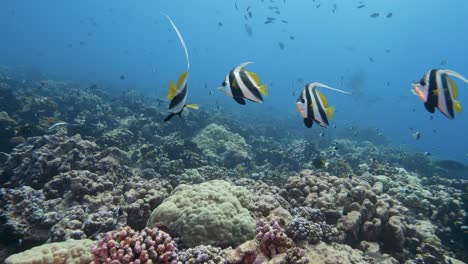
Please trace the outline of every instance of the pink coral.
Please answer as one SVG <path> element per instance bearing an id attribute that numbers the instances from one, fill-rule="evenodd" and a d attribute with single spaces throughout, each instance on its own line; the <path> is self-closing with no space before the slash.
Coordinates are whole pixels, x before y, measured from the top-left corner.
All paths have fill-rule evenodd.
<path id="1" fill-rule="evenodd" d="M 96 246 L 92 247 L 93 259 L 93 264 L 110 263 L 127 263 L 142 264 L 146 263 L 165 264 L 177 264 L 177 249 L 175 244 L 167 233 L 156 228 L 151 229 L 146 228 L 140 232 L 136 232 L 127 226 L 116 231 L 108 232 L 105 237 L 99 240 Z"/>
<path id="2" fill-rule="evenodd" d="M 277 221 L 273 220 L 267 223 L 263 220 L 259 220 L 257 223 L 257 231 L 256 238 L 260 243 L 260 249 L 262 253 L 271 258 L 278 254 L 285 253 L 292 245 L 292 241 L 287 236 L 283 229 L 280 226 Z"/>

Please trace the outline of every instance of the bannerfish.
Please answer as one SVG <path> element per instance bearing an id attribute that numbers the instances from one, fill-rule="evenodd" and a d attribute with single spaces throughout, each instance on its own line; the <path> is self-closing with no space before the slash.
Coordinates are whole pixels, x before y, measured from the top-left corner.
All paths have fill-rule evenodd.
<path id="1" fill-rule="evenodd" d="M 167 95 L 167 99 L 170 100 L 169 109 L 169 115 L 163 121 L 166 122 L 176 115 L 182 116 L 181 115 L 185 107 L 194 109 L 198 109 L 200 107 L 195 104 L 186 104 L 187 95 L 188 89 L 187 81 L 190 67 L 188 51 L 184 40 L 180 32 L 171 18 L 167 15 L 165 15 L 169 21 L 176 32 L 183 47 L 185 52 L 187 65 L 187 70 L 181 74 L 176 85 L 172 80 L 169 85 L 169 90 Z"/>
<path id="2" fill-rule="evenodd" d="M 64 122 L 58 122 L 60 123 L 56 123 L 49 127 L 48 130 L 52 130 L 60 126 L 68 125 L 68 123 Z"/>
<path id="3" fill-rule="evenodd" d="M 460 113 L 462 109 L 461 103 L 457 100 L 458 94 L 458 90 L 456 84 L 450 76 L 456 77 L 468 83 L 468 80 L 460 74 L 454 71 L 448 69 L 444 70 L 432 69 L 425 74 L 420 81 L 412 84 L 412 92 L 420 98 L 428 112 L 434 113 L 436 108 L 449 119 L 454 119 L 454 113 Z"/>
<path id="4" fill-rule="evenodd" d="M 329 107 L 327 99 L 324 94 L 319 91 L 317 87 L 321 87 L 339 92 L 347 94 L 351 93 L 334 88 L 328 86 L 317 82 L 313 82 L 306 85 L 297 100 L 296 105 L 297 109 L 303 118 L 305 126 L 309 128 L 312 127 L 314 121 L 323 127 L 328 127 L 329 123 L 329 119 L 333 118 L 335 108 L 332 106 Z"/>
<path id="5" fill-rule="evenodd" d="M 217 89 L 224 93 L 226 95 L 233 98 L 236 102 L 242 105 L 246 105 L 245 99 L 262 104 L 263 100 L 262 95 L 264 96 L 268 94 L 268 89 L 266 84 L 261 85 L 260 79 L 256 73 L 248 71 L 244 68 L 253 62 L 246 62 L 241 64 L 233 69 L 227 74 L 225 79 L 223 83 Z"/>

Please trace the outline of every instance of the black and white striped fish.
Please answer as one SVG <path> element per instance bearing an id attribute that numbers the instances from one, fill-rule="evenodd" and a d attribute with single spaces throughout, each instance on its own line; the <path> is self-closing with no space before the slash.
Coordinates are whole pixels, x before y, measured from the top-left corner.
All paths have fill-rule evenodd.
<path id="1" fill-rule="evenodd" d="M 246 105 L 245 99 L 262 104 L 263 100 L 262 94 L 264 96 L 268 94 L 268 89 L 266 84 L 261 85 L 260 80 L 257 74 L 246 70 L 245 67 L 253 62 L 245 62 L 230 71 L 227 75 L 224 81 L 221 86 L 216 88 L 221 91 L 228 96 L 233 98 L 236 102 L 242 105 Z"/>
<path id="2" fill-rule="evenodd" d="M 170 100 L 169 109 L 169 115 L 163 120 L 166 122 L 176 115 L 181 115 L 185 107 L 190 108 L 197 109 L 200 107 L 195 104 L 186 104 L 187 95 L 188 89 L 187 79 L 189 74 L 189 70 L 190 66 L 188 53 L 186 45 L 184 40 L 180 32 L 172 20 L 168 15 L 165 15 L 169 21 L 176 32 L 184 49 L 186 57 L 187 65 L 187 71 L 183 72 L 180 76 L 176 85 L 173 81 L 170 82 L 168 94 L 166 98 Z"/>
<path id="3" fill-rule="evenodd" d="M 461 103 L 457 100 L 458 94 L 458 89 L 451 76 L 458 78 L 468 83 L 468 80 L 457 72 L 450 70 L 444 70 L 432 69 L 425 74 L 419 82 L 412 84 L 412 92 L 420 98 L 424 104 L 425 108 L 431 113 L 434 113 L 436 108 L 449 119 L 454 119 L 455 112 L 459 114 L 462 110 Z"/>
<path id="4" fill-rule="evenodd" d="M 296 103 L 296 107 L 303 118 L 305 126 L 309 128 L 312 127 L 314 121 L 323 127 L 328 127 L 329 123 L 329 120 L 333 118 L 334 112 L 334 107 L 328 105 L 328 100 L 323 93 L 318 90 L 318 87 L 321 87 L 347 94 L 351 94 L 350 93 L 334 88 L 328 86 L 317 82 L 313 82 L 306 85 L 302 91 Z"/>

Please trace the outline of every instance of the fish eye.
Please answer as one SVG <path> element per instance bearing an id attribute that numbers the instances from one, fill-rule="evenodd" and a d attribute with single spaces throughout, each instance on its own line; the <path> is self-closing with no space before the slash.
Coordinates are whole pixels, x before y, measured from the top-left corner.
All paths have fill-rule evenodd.
<path id="1" fill-rule="evenodd" d="M 221 85 L 223 86 L 227 86 L 227 84 L 225 80 Z"/>

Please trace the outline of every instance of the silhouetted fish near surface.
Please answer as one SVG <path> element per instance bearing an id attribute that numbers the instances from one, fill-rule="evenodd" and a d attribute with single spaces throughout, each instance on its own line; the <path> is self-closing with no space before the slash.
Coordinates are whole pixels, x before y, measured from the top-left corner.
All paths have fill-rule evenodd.
<path id="1" fill-rule="evenodd" d="M 374 61 L 373 57 L 369 57 L 369 61 L 373 63 Z"/>
<path id="2" fill-rule="evenodd" d="M 285 49 L 285 45 L 281 42 L 278 43 L 280 49 L 283 50 Z"/>
<path id="3" fill-rule="evenodd" d="M 393 15 L 391 12 L 387 14 L 386 17 L 387 18 L 391 18 Z"/>
<path id="4" fill-rule="evenodd" d="M 356 7 L 359 9 L 363 8 L 367 5 L 362 4 Z"/>
<path id="5" fill-rule="evenodd" d="M 253 36 L 253 30 L 251 26 L 246 23 L 245 26 L 245 30 L 248 36 L 251 37 Z"/>
<path id="6" fill-rule="evenodd" d="M 284 20 L 281 20 L 282 23 L 288 24 L 288 21 Z"/>
<path id="7" fill-rule="evenodd" d="M 371 19 L 372 18 L 376 18 L 380 16 L 380 14 L 378 13 L 374 13 L 370 14 Z"/>
<path id="8" fill-rule="evenodd" d="M 120 75 L 120 80 L 125 80 L 126 79 L 125 75 Z"/>
<path id="9" fill-rule="evenodd" d="M 294 36 L 290 36 L 289 39 L 291 40 L 295 40 L 295 37 Z"/>

